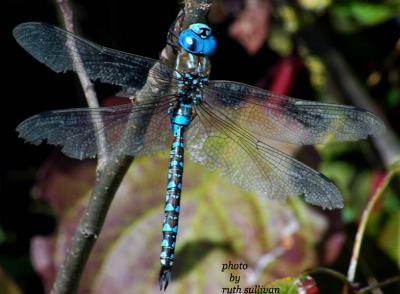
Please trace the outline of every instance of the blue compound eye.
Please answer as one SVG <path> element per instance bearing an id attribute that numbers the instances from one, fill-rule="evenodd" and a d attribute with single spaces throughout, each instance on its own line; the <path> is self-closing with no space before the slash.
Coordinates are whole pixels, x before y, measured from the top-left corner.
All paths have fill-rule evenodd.
<path id="1" fill-rule="evenodd" d="M 196 51 L 196 39 L 193 38 L 189 36 L 187 36 L 184 41 L 186 45 L 186 49 L 187 48 L 193 51 Z"/>
<path id="2" fill-rule="evenodd" d="M 193 54 L 200 55 L 210 55 L 214 53 L 217 45 L 215 37 L 212 35 L 211 28 L 204 24 L 200 23 L 195 23 L 197 24 L 192 24 L 189 28 L 181 32 L 179 36 L 179 45 L 186 51 Z"/>

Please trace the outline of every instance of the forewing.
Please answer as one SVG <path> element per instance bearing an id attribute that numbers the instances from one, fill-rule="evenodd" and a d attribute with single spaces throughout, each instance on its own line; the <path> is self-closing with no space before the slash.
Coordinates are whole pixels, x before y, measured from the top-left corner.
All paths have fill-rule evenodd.
<path id="1" fill-rule="evenodd" d="M 254 190 L 260 195 L 265 195 L 270 198 L 284 202 L 288 196 L 304 195 L 306 202 L 330 209 L 343 207 L 342 196 L 336 187 L 327 177 L 279 151 L 262 142 L 245 130 L 235 126 L 232 121 L 221 112 L 204 102 L 202 105 L 196 106 L 197 116 L 187 133 L 188 150 L 191 159 L 214 169 L 220 169 L 222 174 L 228 177 L 232 183 L 237 184 L 245 191 Z"/>
<path id="2" fill-rule="evenodd" d="M 227 81 L 211 81 L 209 85 L 204 91 L 204 98 L 210 106 L 221 110 L 236 124 L 258 136 L 289 143 L 302 144 L 312 144 L 325 143 L 329 141 L 341 141 L 356 140 L 380 133 L 384 130 L 384 125 L 381 120 L 371 113 L 357 107 L 314 102 L 296 99 L 284 96 L 244 84 Z"/>
<path id="3" fill-rule="evenodd" d="M 29 118 L 18 125 L 17 130 L 20 137 L 33 144 L 37 145 L 46 139 L 48 144 L 62 146 L 62 152 L 71 157 L 79 159 L 92 158 L 99 154 L 108 156 L 113 155 L 134 155 L 150 154 L 160 150 L 164 150 L 169 140 L 169 120 L 168 111 L 169 103 L 174 97 L 165 97 L 161 102 L 136 105 L 131 103 L 112 107 L 89 108 L 58 110 L 40 113 Z"/>
<path id="4" fill-rule="evenodd" d="M 157 88 L 166 88 L 169 84 L 174 70 L 166 65 L 156 60 L 115 50 L 98 45 L 54 26 L 44 23 L 30 22 L 20 24 L 14 28 L 13 34 L 18 43 L 29 53 L 36 59 L 47 66 L 55 72 L 64 72 L 69 71 L 84 72 L 89 76 L 91 80 L 98 80 L 102 82 L 112 84 L 131 89 L 141 89 L 146 82 L 150 69 L 155 79 Z M 165 92 L 157 94 L 167 94 Z"/>

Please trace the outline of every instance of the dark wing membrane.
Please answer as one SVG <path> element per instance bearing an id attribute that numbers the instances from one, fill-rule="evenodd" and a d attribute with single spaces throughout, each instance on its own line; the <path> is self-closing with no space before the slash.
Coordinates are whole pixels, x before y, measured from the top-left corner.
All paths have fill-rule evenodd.
<path id="1" fill-rule="evenodd" d="M 170 129 L 168 111 L 169 103 L 174 97 L 164 97 L 165 99 L 157 104 L 153 103 L 137 105 L 131 104 L 126 104 L 113 107 L 70 109 L 44 112 L 30 117 L 17 126 L 18 135 L 36 146 L 46 139 L 48 144 L 63 146 L 62 152 L 71 157 L 79 159 L 92 158 L 99 154 L 104 155 L 141 155 L 148 154 L 165 149 L 168 143 Z"/>
<path id="2" fill-rule="evenodd" d="M 312 144 L 325 143 L 332 140 L 341 141 L 356 140 L 380 133 L 384 130 L 384 125 L 380 119 L 373 114 L 362 109 L 350 106 L 321 103 L 296 99 L 284 96 L 244 84 L 228 81 L 210 81 L 209 85 L 204 91 L 204 98 L 211 107 L 220 109 L 236 124 L 247 129 L 261 138 L 264 137 L 283 142 L 299 144 Z"/>
<path id="3" fill-rule="evenodd" d="M 254 190 L 260 195 L 265 195 L 270 198 L 284 202 L 288 196 L 304 195 L 306 202 L 330 209 L 343 207 L 342 197 L 335 185 L 325 176 L 294 159 L 258 140 L 244 129 L 234 125 L 232 121 L 208 103 L 196 106 L 197 117 L 187 132 L 188 151 L 191 159 L 214 169 L 220 169 L 222 174 L 228 177 L 232 183 L 237 184 L 245 191 Z"/>
<path id="4" fill-rule="evenodd" d="M 168 85 L 172 76 L 174 70 L 168 66 L 156 60 L 115 50 L 104 47 L 83 39 L 69 32 L 48 24 L 31 22 L 32 23 L 22 23 L 14 28 L 13 34 L 18 43 L 37 60 L 43 63 L 56 72 L 64 72 L 69 71 L 82 72 L 86 72 L 91 80 L 98 80 L 102 82 L 117 85 L 126 88 L 141 89 L 145 83 L 149 72 L 152 68 L 153 75 L 156 75 L 159 86 Z M 158 62 L 157 67 L 153 66 Z"/>

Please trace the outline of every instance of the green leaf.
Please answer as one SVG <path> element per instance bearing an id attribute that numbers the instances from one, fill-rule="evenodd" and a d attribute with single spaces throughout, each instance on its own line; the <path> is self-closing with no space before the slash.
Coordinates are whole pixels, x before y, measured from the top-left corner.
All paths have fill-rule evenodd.
<path id="1" fill-rule="evenodd" d="M 267 40 L 270 48 L 277 52 L 278 53 L 282 56 L 287 56 L 293 53 L 293 47 L 292 38 L 290 38 L 290 34 L 280 26 L 274 25 L 272 25 L 270 29 L 269 35 Z"/>
<path id="2" fill-rule="evenodd" d="M 358 145 L 353 142 L 335 142 L 330 144 L 324 145 L 323 144 L 321 149 L 320 147 L 321 152 L 320 153 L 323 161 L 332 161 L 346 153 L 352 152 L 354 150 L 359 150 Z"/>
<path id="3" fill-rule="evenodd" d="M 322 161 L 320 168 L 321 172 L 330 178 L 334 180 L 336 185 L 340 188 L 341 191 L 348 193 L 350 185 L 352 179 L 356 173 L 355 167 L 351 164 L 345 161 L 335 161 L 331 162 L 327 161 Z"/>
<path id="4" fill-rule="evenodd" d="M 315 280 L 310 276 L 306 276 L 302 275 L 294 278 L 289 277 L 278 280 L 268 284 L 268 288 L 278 288 L 280 292 L 263 292 L 265 293 L 280 293 L 291 294 L 306 293 L 304 294 L 311 293 L 318 293 L 318 289 Z"/>
<path id="5" fill-rule="evenodd" d="M 387 96 L 387 102 L 388 106 L 392 108 L 397 107 L 400 103 L 400 91 L 396 88 L 391 88 Z"/>
<path id="6" fill-rule="evenodd" d="M 324 10 L 332 4 L 332 0 L 299 0 L 300 5 L 304 8 L 308 10 L 320 11 Z"/>
<path id="7" fill-rule="evenodd" d="M 334 23 L 339 30 L 350 32 L 356 31 L 364 27 L 377 25 L 397 15 L 400 10 L 400 4 L 393 1 L 388 1 L 381 3 L 373 3 L 361 1 L 346 1 L 339 3 L 335 3 L 331 10 Z"/>

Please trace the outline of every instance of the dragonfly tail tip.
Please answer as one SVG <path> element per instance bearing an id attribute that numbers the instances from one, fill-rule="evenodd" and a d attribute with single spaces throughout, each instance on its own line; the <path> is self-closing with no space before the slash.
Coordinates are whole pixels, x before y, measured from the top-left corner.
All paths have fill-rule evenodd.
<path id="1" fill-rule="evenodd" d="M 171 279 L 171 267 L 162 266 L 160 272 L 159 279 L 160 291 L 163 290 L 165 291 Z"/>

